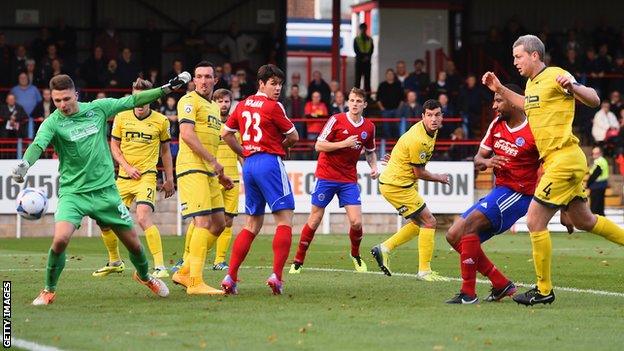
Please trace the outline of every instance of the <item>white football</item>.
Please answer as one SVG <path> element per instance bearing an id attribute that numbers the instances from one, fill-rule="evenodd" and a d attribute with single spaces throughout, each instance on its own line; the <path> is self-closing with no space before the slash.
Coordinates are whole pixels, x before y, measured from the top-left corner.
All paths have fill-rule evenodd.
<path id="1" fill-rule="evenodd" d="M 16 212 L 23 218 L 29 220 L 38 220 L 46 213 L 48 206 L 48 198 L 44 191 L 45 190 L 34 188 L 25 188 L 17 195 Z"/>

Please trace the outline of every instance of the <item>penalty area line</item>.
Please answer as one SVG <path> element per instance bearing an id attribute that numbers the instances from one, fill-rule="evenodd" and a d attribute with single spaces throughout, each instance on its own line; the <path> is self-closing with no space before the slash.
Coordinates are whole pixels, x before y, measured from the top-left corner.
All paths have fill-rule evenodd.
<path id="1" fill-rule="evenodd" d="M 605 296 L 624 297 L 624 293 L 591 289 L 584 289 L 569 287 L 564 287 L 556 286 L 552 289 L 559 291 L 563 291 L 577 293 L 581 293 Z M 384 275 L 382 272 L 357 272 L 353 270 L 328 268 L 312 267 L 305 267 L 304 270 L 323 272 L 349 273 L 356 274 L 361 274 Z M 407 273 L 393 272 L 392 275 L 395 276 L 413 278 L 420 280 L 417 274 Z M 536 284 L 531 284 L 519 282 L 513 282 L 517 287 L 533 288 Z M 244 267 L 242 268 L 263 269 L 271 269 L 271 266 L 256 266 L 252 267 Z M 461 282 L 462 278 L 450 277 L 443 277 L 448 281 L 456 281 Z M 490 284 L 490 280 L 477 279 L 477 282 L 481 284 Z"/>

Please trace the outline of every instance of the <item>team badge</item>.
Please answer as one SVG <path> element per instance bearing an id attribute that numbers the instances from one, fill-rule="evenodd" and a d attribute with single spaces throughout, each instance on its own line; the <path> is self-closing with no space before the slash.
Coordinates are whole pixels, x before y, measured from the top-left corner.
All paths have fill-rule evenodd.
<path id="1" fill-rule="evenodd" d="M 185 105 L 184 109 L 186 113 L 190 113 L 192 110 L 192 105 Z"/>
<path id="2" fill-rule="evenodd" d="M 324 201 L 325 199 L 325 195 L 324 193 L 320 193 L 317 197 L 319 201 Z"/>
<path id="3" fill-rule="evenodd" d="M 367 132 L 366 131 L 362 131 L 360 135 L 362 139 L 366 139 L 368 136 Z"/>
<path id="4" fill-rule="evenodd" d="M 89 118 L 92 118 L 94 116 L 94 112 L 91 110 L 89 111 L 88 111 L 86 116 Z"/>
<path id="5" fill-rule="evenodd" d="M 522 137 L 518 137 L 517 139 L 516 137 L 515 143 L 517 146 L 522 147 L 525 143 L 525 139 Z"/>
<path id="6" fill-rule="evenodd" d="M 426 152 L 421 152 L 419 156 L 421 157 L 419 158 L 423 160 L 426 159 Z"/>

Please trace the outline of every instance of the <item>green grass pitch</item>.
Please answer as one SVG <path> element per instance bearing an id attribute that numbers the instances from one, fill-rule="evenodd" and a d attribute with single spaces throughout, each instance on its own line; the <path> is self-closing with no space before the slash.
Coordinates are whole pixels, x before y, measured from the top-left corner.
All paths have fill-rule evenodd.
<path id="1" fill-rule="evenodd" d="M 365 235 L 361 252 L 373 274 L 353 274 L 349 253 L 349 241 L 346 235 L 316 235 L 301 276 L 285 275 L 285 296 L 272 296 L 264 283 L 272 264 L 271 236 L 259 236 L 240 272 L 239 296 L 217 297 L 188 296 L 166 278 L 172 294 L 166 299 L 158 298 L 131 280 L 131 266 L 123 274 L 93 279 L 91 272 L 106 262 L 106 253 L 99 238 L 73 238 L 68 249 L 68 261 L 58 287 L 57 299 L 53 305 L 36 307 L 29 304 L 43 286 L 45 259 L 51 238 L 0 240 L 0 274 L 3 280 L 12 280 L 13 337 L 66 350 L 374 350 L 620 350 L 624 341 L 621 329 L 624 312 L 624 249 L 590 234 L 554 234 L 553 277 L 555 286 L 575 289 L 555 289 L 558 298 L 551 306 L 522 307 L 507 298 L 500 302 L 463 306 L 447 305 L 443 302 L 459 290 L 460 282 L 422 282 L 409 275 L 388 277 L 381 275 L 367 250 L 387 236 Z M 484 249 L 501 270 L 516 282 L 532 283 L 534 278 L 529 239 L 526 235 L 505 234 L 484 243 Z M 451 251 L 441 235 L 437 235 L 433 268 L 446 277 L 459 277 L 458 255 Z M 390 263 L 394 272 L 417 273 L 416 241 L 395 250 Z M 163 237 L 167 262 L 176 258 L 183 244 L 183 238 Z M 205 281 L 217 287 L 225 273 L 206 270 Z M 478 284 L 478 294 L 483 299 L 489 291 L 489 284 Z M 291 252 L 291 259 L 299 237 L 295 235 Z"/>

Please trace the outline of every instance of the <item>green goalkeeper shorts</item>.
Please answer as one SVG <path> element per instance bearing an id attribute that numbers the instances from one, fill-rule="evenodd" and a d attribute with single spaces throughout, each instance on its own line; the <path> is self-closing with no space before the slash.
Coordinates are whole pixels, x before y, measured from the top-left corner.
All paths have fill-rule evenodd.
<path id="1" fill-rule="evenodd" d="M 55 219 L 56 222 L 65 221 L 73 224 L 78 229 L 84 216 L 88 216 L 95 220 L 98 225 L 107 227 L 129 229 L 133 227 L 133 221 L 130 213 L 122 201 L 116 186 L 112 185 L 104 188 L 88 192 L 75 194 L 65 194 L 59 198 Z"/>

